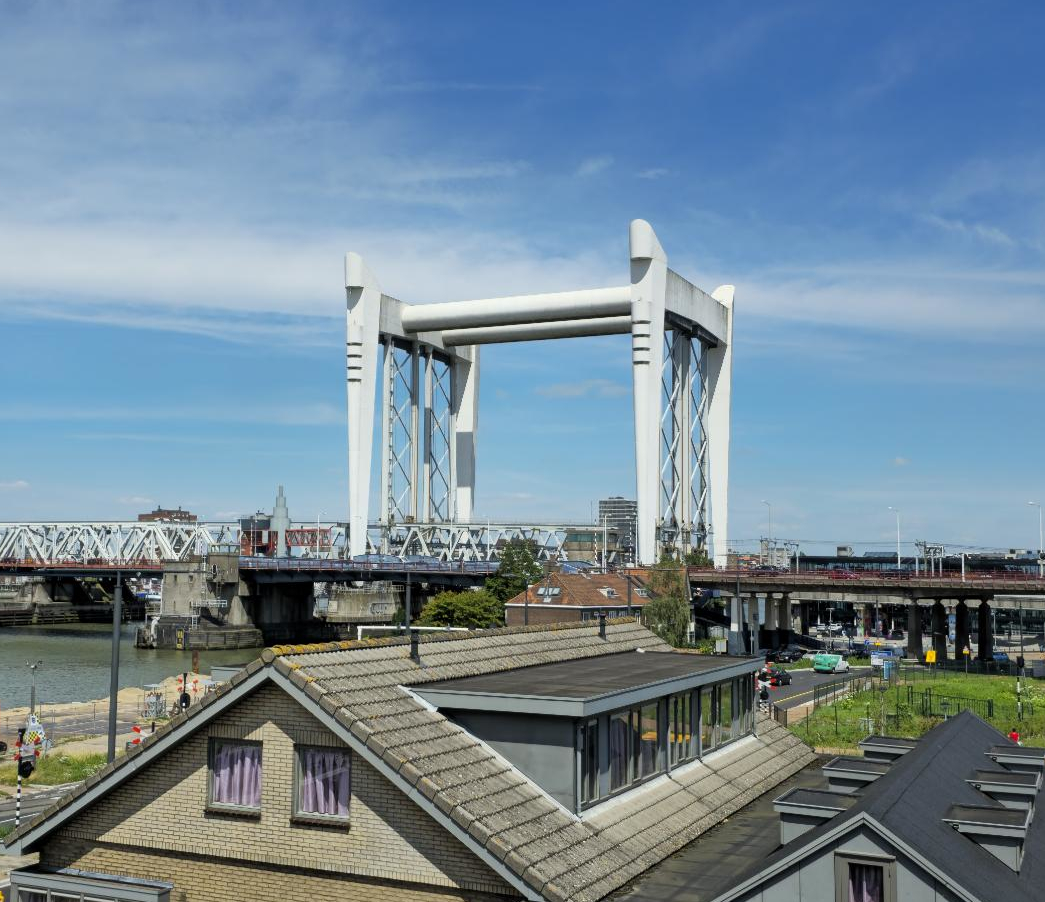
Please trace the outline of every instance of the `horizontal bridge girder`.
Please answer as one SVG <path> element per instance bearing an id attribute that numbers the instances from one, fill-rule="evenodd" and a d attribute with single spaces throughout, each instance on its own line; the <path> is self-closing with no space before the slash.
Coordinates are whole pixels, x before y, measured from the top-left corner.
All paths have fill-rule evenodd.
<path id="1" fill-rule="evenodd" d="M 489 326 L 499 326 L 629 315 L 631 308 L 631 286 L 614 287 L 488 299 L 405 306 L 402 312 L 402 327 L 407 332 L 436 331 Z"/>
<path id="2" fill-rule="evenodd" d="M 443 332 L 443 341 L 446 346 L 503 343 L 609 335 L 628 334 L 631 330 L 631 316 L 612 316 L 590 319 L 581 319 L 455 329 Z"/>

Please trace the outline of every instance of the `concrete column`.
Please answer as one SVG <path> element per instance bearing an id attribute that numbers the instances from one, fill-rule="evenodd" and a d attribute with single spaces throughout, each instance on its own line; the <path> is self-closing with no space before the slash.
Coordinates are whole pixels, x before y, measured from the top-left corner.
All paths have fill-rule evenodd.
<path id="1" fill-rule="evenodd" d="M 922 642 L 922 617 L 920 607 L 913 598 L 908 606 L 908 624 L 907 657 L 921 659 L 923 653 Z"/>
<path id="2" fill-rule="evenodd" d="M 777 616 L 776 602 L 771 594 L 767 594 L 764 601 L 764 618 L 760 624 L 759 635 L 759 645 L 764 648 L 774 649 L 778 647 L 777 642 Z"/>
<path id="3" fill-rule="evenodd" d="M 727 642 L 727 649 L 730 655 L 742 655 L 744 645 L 742 636 L 743 624 L 743 614 L 740 596 L 731 596 L 729 602 L 730 624 Z"/>
<path id="4" fill-rule="evenodd" d="M 932 646 L 936 653 L 937 662 L 941 663 L 947 659 L 947 630 L 948 624 L 946 608 L 939 599 L 932 606 L 931 620 L 932 626 Z"/>
<path id="5" fill-rule="evenodd" d="M 786 593 L 782 597 L 777 603 L 777 647 L 783 648 L 790 644 L 791 640 L 791 629 L 792 625 L 790 596 Z"/>
<path id="6" fill-rule="evenodd" d="M 809 636 L 810 603 L 802 600 L 799 604 L 800 608 L 800 633 L 805 636 Z"/>
<path id="7" fill-rule="evenodd" d="M 955 660 L 960 662 L 964 659 L 963 650 L 970 647 L 969 638 L 970 633 L 969 616 L 968 608 L 964 601 L 959 601 L 956 606 L 955 613 L 956 634 L 955 651 Z"/>
<path id="8" fill-rule="evenodd" d="M 978 611 L 978 658 L 984 661 L 991 660 L 994 652 L 993 633 L 991 619 L 991 609 L 987 599 L 982 599 Z"/>
<path id="9" fill-rule="evenodd" d="M 729 458 L 731 419 L 731 391 L 734 285 L 716 287 L 711 296 L 726 308 L 726 340 L 715 347 L 706 349 L 707 364 L 706 368 L 708 400 L 706 419 L 708 434 L 708 473 L 711 508 L 709 525 L 715 565 L 723 568 L 727 563 Z"/>

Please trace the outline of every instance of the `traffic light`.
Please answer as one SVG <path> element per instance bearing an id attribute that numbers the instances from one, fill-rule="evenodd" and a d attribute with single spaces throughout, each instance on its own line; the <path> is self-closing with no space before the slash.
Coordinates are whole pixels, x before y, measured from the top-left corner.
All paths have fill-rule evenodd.
<path id="1" fill-rule="evenodd" d="M 25 779 L 31 776 L 35 768 L 35 758 L 20 758 L 18 765 L 18 774 L 21 778 Z"/>

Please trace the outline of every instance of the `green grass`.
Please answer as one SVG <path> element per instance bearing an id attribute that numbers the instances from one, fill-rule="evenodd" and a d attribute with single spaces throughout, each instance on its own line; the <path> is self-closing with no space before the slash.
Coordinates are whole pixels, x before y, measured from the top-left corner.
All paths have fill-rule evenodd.
<path id="1" fill-rule="evenodd" d="M 14 830 L 14 824 L 0 824 L 0 840 L 4 839 L 8 835 Z"/>
<path id="2" fill-rule="evenodd" d="M 941 721 L 939 716 L 922 717 L 919 694 L 929 689 L 933 695 L 994 701 L 994 716 L 988 721 L 1005 735 L 1015 725 L 1026 745 L 1045 745 L 1045 686 L 1034 680 L 1022 680 L 1022 700 L 1025 706 L 1023 720 L 1017 720 L 1016 712 L 1015 677 L 950 674 L 933 676 L 930 671 L 918 671 L 916 680 L 892 684 L 884 693 L 877 689 L 861 692 L 816 709 L 806 720 L 793 724 L 789 729 L 813 746 L 853 747 L 870 732 L 899 736 L 919 737 Z M 907 686 L 912 686 L 915 694 L 913 704 L 908 703 Z"/>
<path id="3" fill-rule="evenodd" d="M 100 770 L 106 764 L 106 756 L 101 753 L 75 754 L 52 753 L 38 759 L 33 775 L 23 781 L 23 785 L 56 785 L 80 781 Z M 13 763 L 0 765 L 0 785 L 14 786 L 17 781 L 16 765 Z"/>

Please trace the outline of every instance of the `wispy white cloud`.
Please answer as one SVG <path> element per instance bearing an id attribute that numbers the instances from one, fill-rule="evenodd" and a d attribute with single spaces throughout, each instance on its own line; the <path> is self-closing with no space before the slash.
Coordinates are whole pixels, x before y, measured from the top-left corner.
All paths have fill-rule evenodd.
<path id="1" fill-rule="evenodd" d="M 654 167 L 650 168 L 644 169 L 637 173 L 637 177 L 641 179 L 652 180 L 663 178 L 671 174 L 671 170 L 661 167 Z"/>
<path id="2" fill-rule="evenodd" d="M 135 495 L 130 496 L 122 496 L 116 499 L 116 503 L 126 506 L 132 506 L 151 505 L 156 503 L 154 499 L 147 497 Z"/>
<path id="3" fill-rule="evenodd" d="M 545 397 L 554 398 L 565 398 L 598 397 L 602 398 L 619 397 L 630 394 L 630 388 L 620 383 L 601 378 L 594 378 L 573 382 L 556 383 L 536 388 L 536 393 Z"/>
<path id="4" fill-rule="evenodd" d="M 0 481 L 0 490 L 5 491 L 13 491 L 24 490 L 30 488 L 30 484 L 28 481 L 21 479 L 16 480 Z"/>
<path id="5" fill-rule="evenodd" d="M 892 463 L 896 467 L 904 467 L 909 465 L 911 461 L 907 458 L 902 456 L 898 456 L 893 459 Z"/>
<path id="6" fill-rule="evenodd" d="M 588 157 L 581 161 L 575 173 L 578 177 L 590 177 L 605 171 L 611 167 L 614 162 L 614 157 L 607 155 L 600 155 L 598 156 Z"/>
<path id="7" fill-rule="evenodd" d="M 927 223 L 948 233 L 973 237 L 996 245 L 1012 246 L 1016 243 L 1012 237 L 996 226 L 973 222 L 968 222 L 959 218 L 947 217 L 936 214 L 926 214 L 921 218 Z"/>

